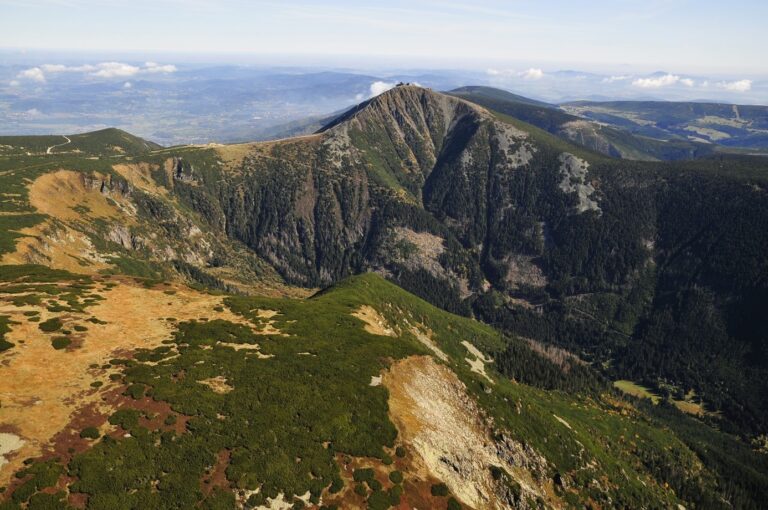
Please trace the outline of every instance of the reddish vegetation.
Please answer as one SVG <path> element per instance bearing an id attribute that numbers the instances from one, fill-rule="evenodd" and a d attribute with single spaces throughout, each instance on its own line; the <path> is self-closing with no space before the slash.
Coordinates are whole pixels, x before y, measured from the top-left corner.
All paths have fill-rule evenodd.
<path id="1" fill-rule="evenodd" d="M 199 484 L 204 495 L 208 496 L 216 487 L 229 489 L 232 486 L 226 476 L 226 470 L 229 464 L 231 456 L 231 452 L 227 448 L 218 452 L 215 465 L 203 475 Z"/>
<path id="2" fill-rule="evenodd" d="M 431 495 L 431 486 L 440 482 L 431 476 L 423 477 L 423 472 L 413 464 L 413 458 L 409 453 L 403 458 L 397 457 L 393 449 L 387 452 L 393 460 L 392 465 L 385 465 L 381 460 L 373 458 L 350 457 L 344 454 L 337 454 L 336 460 L 341 472 L 341 476 L 345 483 L 344 489 L 336 494 L 324 493 L 323 498 L 323 504 L 335 504 L 342 508 L 366 508 L 365 498 L 360 496 L 353 491 L 356 483 L 353 478 L 354 469 L 373 468 L 375 473 L 375 479 L 382 484 L 382 490 L 389 490 L 394 485 L 389 478 L 389 473 L 396 470 L 402 472 L 404 477 L 403 492 L 400 504 L 396 508 L 400 510 L 409 510 L 415 508 L 435 508 L 438 500 L 444 500 L 439 505 L 444 507 L 447 502 L 446 498 L 436 498 Z"/>
<path id="3" fill-rule="evenodd" d="M 40 461 L 56 459 L 65 465 L 76 455 L 88 449 L 93 444 L 93 440 L 80 437 L 81 431 L 89 427 L 99 429 L 101 433 L 118 439 L 127 432 L 108 423 L 109 415 L 100 410 L 130 408 L 141 411 L 140 425 L 151 430 L 173 431 L 177 434 L 184 434 L 189 417 L 175 413 L 167 402 L 156 401 L 148 397 L 136 400 L 123 395 L 126 386 L 120 385 L 111 388 L 102 394 L 101 399 L 104 405 L 92 402 L 81 407 L 74 413 L 70 422 L 52 438 L 51 442 L 35 460 Z M 211 483 L 202 487 L 207 495 L 214 486 L 229 487 L 225 475 L 225 470 L 229 462 L 229 451 L 222 451 L 219 455 L 218 461 L 210 477 Z M 74 478 L 62 474 L 56 486 L 47 488 L 42 491 L 48 493 L 67 492 L 67 487 L 74 482 Z M 87 508 L 88 495 L 80 493 L 69 493 L 68 502 L 73 508 Z M 10 495 L 14 490 L 25 482 L 28 478 L 14 478 L 7 488 L 6 495 Z M 17 429 L 10 425 L 0 425 L 0 432 L 18 433 Z M 176 422 L 171 425 L 165 424 L 165 419 L 170 415 L 176 415 Z"/>

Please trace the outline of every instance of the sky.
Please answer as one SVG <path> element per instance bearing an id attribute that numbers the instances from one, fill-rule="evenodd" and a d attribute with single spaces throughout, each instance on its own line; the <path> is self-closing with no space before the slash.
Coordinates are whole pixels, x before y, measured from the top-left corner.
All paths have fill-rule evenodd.
<path id="1" fill-rule="evenodd" d="M 207 55 L 227 55 L 233 62 L 283 57 L 301 64 L 393 65 L 449 68 L 505 69 L 513 64 L 522 69 L 578 69 L 609 73 L 666 71 L 672 73 L 705 73 L 747 77 L 768 75 L 768 30 L 764 29 L 768 14 L 768 0 L 602 0 L 586 1 L 564 0 L 394 0 L 384 1 L 350 0 L 305 1 L 211 0 L 0 0 L 0 48 L 18 51 L 43 50 L 143 54 L 175 54 L 200 59 Z"/>

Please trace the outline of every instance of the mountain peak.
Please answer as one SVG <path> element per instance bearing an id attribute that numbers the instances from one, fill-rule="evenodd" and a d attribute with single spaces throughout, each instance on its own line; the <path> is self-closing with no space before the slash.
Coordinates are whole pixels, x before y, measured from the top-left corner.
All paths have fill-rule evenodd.
<path id="1" fill-rule="evenodd" d="M 441 124 L 450 125 L 452 117 L 473 114 L 486 117 L 489 113 L 482 107 L 462 99 L 437 92 L 432 89 L 412 84 L 400 84 L 370 99 L 355 106 L 335 119 L 319 131 L 327 131 L 339 125 L 352 123 L 358 126 L 374 121 L 379 122 L 393 119 L 396 123 L 407 122 L 413 124 L 421 124 L 440 119 Z"/>

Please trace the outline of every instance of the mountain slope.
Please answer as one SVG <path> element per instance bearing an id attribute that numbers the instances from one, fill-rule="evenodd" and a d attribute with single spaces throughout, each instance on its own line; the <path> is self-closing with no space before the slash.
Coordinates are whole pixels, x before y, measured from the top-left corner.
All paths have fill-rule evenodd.
<path id="1" fill-rule="evenodd" d="M 768 404 L 751 381 L 763 381 L 764 333 L 741 311 L 763 309 L 767 270 L 754 248 L 768 245 L 762 230 L 748 226 L 766 222 L 762 160 L 730 158 L 733 177 L 727 177 L 716 160 L 674 166 L 610 160 L 581 150 L 517 120 L 499 116 L 470 103 L 416 87 L 401 86 L 353 109 L 315 136 L 246 147 L 227 168 L 216 163 L 229 149 L 175 151 L 199 174 L 199 181 L 174 185 L 177 198 L 271 263 L 288 282 L 321 287 L 353 273 L 374 269 L 450 311 L 473 313 L 519 334 L 566 346 L 602 362 L 613 362 L 612 376 L 640 378 L 658 389 L 669 383 L 674 393 L 695 391 L 713 411 L 723 411 L 738 430 L 763 431 Z M 680 310 L 705 310 L 714 322 L 690 324 Z M 676 360 L 669 365 L 643 361 L 649 357 Z M 669 333 L 682 326 L 690 333 L 684 337 Z M 703 348 L 694 348 L 697 338 L 707 338 Z M 711 382 L 724 377 L 730 382 L 722 386 Z M 747 270 L 751 278 L 736 277 Z M 717 249 L 723 256 L 709 257 Z"/>
<path id="2" fill-rule="evenodd" d="M 12 376 L 13 386 L 3 390 L 4 420 L 22 453 L 0 470 L 6 508 L 61 506 L 62 499 L 77 507 L 114 509 L 153 506 L 167 508 L 255 506 L 280 502 L 385 508 L 399 504 L 422 507 L 444 506 L 449 496 L 470 508 L 557 508 L 595 501 L 630 507 L 668 507 L 680 503 L 720 507 L 712 474 L 677 436 L 610 394 L 577 397 L 545 392 L 504 379 L 493 370 L 490 355 L 509 342 L 491 328 L 437 309 L 373 275 L 356 276 L 307 300 L 209 296 L 176 285 L 144 283 L 109 277 L 80 277 L 39 267 L 3 266 L 2 306 L 17 322 L 7 336 L 14 343 L 27 339 L 2 370 Z M 68 302 L 72 310 L 50 311 L 30 301 L 15 309 L 7 300 L 14 286 L 21 285 L 32 295 L 42 292 Z M 56 381 L 29 386 L 30 368 L 65 362 L 69 369 L 56 372 Z M 38 406 L 13 405 L 24 396 L 42 399 Z M 70 339 L 63 350 L 56 346 L 56 335 Z M 46 319 L 37 328 L 31 312 Z M 47 292 L 45 285 L 61 288 L 60 294 Z"/>
<path id="3" fill-rule="evenodd" d="M 761 159 L 731 157 L 685 163 L 648 163 L 612 159 L 580 148 L 529 124 L 460 99 L 413 86 L 400 86 L 351 110 L 316 135 L 253 144 L 174 147 L 139 155 L 93 159 L 73 153 L 0 157 L 0 237 L 7 291 L 0 326 L 5 335 L 3 356 L 12 361 L 27 351 L 25 335 L 36 340 L 31 354 L 96 354 L 87 349 L 103 345 L 94 361 L 77 365 L 91 371 L 113 358 L 133 358 L 113 364 L 118 402 L 93 425 L 117 440 L 128 431 L 135 440 L 91 443 L 77 421 L 70 432 L 84 456 L 40 465 L 22 475 L 22 498 L 40 489 L 62 461 L 78 478 L 68 487 L 94 508 L 176 501 L 178 507 L 252 499 L 252 506 L 283 493 L 347 505 L 384 505 L 400 491 L 418 508 L 435 506 L 430 485 L 465 504 L 482 509 L 484 498 L 519 507 L 584 505 L 590 500 L 605 506 L 668 507 L 677 503 L 716 508 L 726 500 L 757 509 L 767 470 L 747 444 L 700 422 L 756 439 L 765 431 L 765 328 L 755 318 L 765 313 L 768 268 L 765 261 L 767 211 L 765 164 Z M 604 377 L 636 380 L 670 396 L 658 407 L 639 411 L 611 391 Z M 214 300 L 182 284 L 231 293 L 303 297 L 311 292 L 291 286 L 333 287 L 306 301 L 239 296 Z M 444 309 L 484 319 L 505 332 L 440 311 L 374 276 L 346 277 L 374 271 Z M 431 399 L 443 403 L 457 428 L 409 429 L 409 424 L 436 421 Z M 389 478 L 392 465 L 418 479 L 403 485 Z M 671 404 L 700 413 L 700 421 L 674 414 Z M 411 446 L 397 458 L 394 432 Z M 129 346 L 132 354 L 117 354 L 107 339 Z M 279 418 L 278 433 L 261 421 L 266 415 Z M 154 333 L 130 321 L 147 315 Z M 157 457 L 144 456 L 158 440 L 162 447 Z M 169 470 L 168 457 L 191 460 Z M 478 464 L 466 459 L 466 451 L 478 451 Z M 164 442 L 171 429 L 183 439 Z M 339 477 L 347 489 L 335 495 Z M 140 283 L 119 275 L 144 276 Z"/>

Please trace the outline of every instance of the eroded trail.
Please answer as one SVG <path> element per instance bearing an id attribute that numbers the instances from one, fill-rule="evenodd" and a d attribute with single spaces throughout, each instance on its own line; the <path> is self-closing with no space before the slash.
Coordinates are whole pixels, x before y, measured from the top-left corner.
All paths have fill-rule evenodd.
<path id="1" fill-rule="evenodd" d="M 52 154 L 52 151 L 54 148 L 64 146 L 71 143 L 71 139 L 64 135 L 62 135 L 66 142 L 48 147 L 46 151 L 46 154 Z"/>

